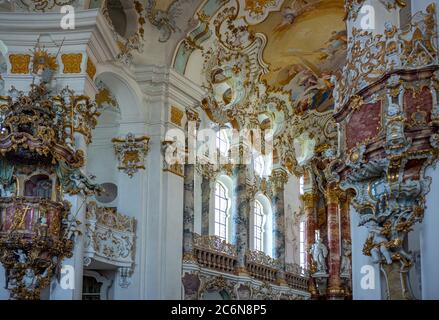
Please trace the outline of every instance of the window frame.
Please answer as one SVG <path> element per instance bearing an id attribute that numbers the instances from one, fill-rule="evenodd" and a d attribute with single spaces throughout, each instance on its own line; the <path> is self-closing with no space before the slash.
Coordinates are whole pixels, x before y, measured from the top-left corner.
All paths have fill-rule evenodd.
<path id="1" fill-rule="evenodd" d="M 228 221 L 229 216 L 228 212 L 230 205 L 230 199 L 228 189 L 222 182 L 217 180 L 215 181 L 214 192 L 213 215 L 213 234 L 218 237 L 228 242 L 229 235 L 228 237 L 229 230 Z M 224 232 L 224 236 L 222 236 L 222 227 Z"/>

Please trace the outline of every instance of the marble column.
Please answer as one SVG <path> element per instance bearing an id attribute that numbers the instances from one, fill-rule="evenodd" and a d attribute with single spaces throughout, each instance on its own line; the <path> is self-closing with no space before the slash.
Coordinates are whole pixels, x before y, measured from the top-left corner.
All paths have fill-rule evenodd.
<path id="1" fill-rule="evenodd" d="M 201 235 L 205 236 L 209 235 L 210 218 L 211 198 L 214 191 L 215 183 L 218 171 L 214 169 L 214 165 L 210 164 L 200 164 L 198 167 L 198 171 L 202 177 L 201 188 L 201 195 L 202 199 L 201 206 Z"/>
<path id="2" fill-rule="evenodd" d="M 328 245 L 329 253 L 328 257 L 329 273 L 329 277 L 327 293 L 329 299 L 344 299 L 344 291 L 341 284 L 340 274 L 341 256 L 340 229 L 340 217 L 339 213 L 340 197 L 340 189 L 336 186 L 328 186 L 326 193 L 327 215 L 328 241 Z"/>
<path id="3" fill-rule="evenodd" d="M 316 212 L 317 202 L 319 198 L 317 193 L 313 192 L 307 192 L 302 196 L 305 218 L 305 246 L 306 254 L 305 252 L 306 260 L 306 269 L 310 271 L 312 264 L 312 256 L 309 251 L 309 250 L 315 241 L 316 221 Z M 318 292 L 313 278 L 310 276 L 309 283 L 309 291 L 312 295 L 311 298 L 314 299 L 318 297 Z"/>
<path id="4" fill-rule="evenodd" d="M 351 241 L 351 237 L 350 216 L 350 203 L 352 196 L 349 192 L 345 192 L 341 194 L 340 203 L 340 216 L 341 234 L 341 238 L 342 240 L 346 240 Z"/>
<path id="5" fill-rule="evenodd" d="M 352 195 L 350 191 L 340 193 L 340 218 L 341 240 L 341 255 L 344 255 L 344 245 L 348 246 L 352 248 L 351 230 L 350 221 L 350 203 Z M 352 272 L 350 272 L 349 277 L 344 276 L 343 281 L 344 279 L 345 297 L 350 299 L 352 296 Z M 350 260 L 351 266 L 350 270 L 352 270 L 352 254 L 349 258 Z"/>
<path id="6" fill-rule="evenodd" d="M 188 261 L 194 261 L 193 249 L 194 229 L 194 175 L 195 169 L 193 164 L 185 164 L 184 189 L 184 199 L 183 222 L 183 260 Z"/>
<path id="7" fill-rule="evenodd" d="M 274 258 L 278 260 L 280 264 L 280 269 L 278 273 L 278 280 L 279 284 L 286 284 L 285 277 L 285 220 L 284 197 L 284 186 L 288 181 L 288 175 L 283 169 L 278 169 L 273 171 L 271 178 L 273 192 L 271 202 L 272 202 L 273 224 L 273 250 Z"/>
<path id="8" fill-rule="evenodd" d="M 233 172 L 235 203 L 232 207 L 233 235 L 233 244 L 236 245 L 238 258 L 237 265 L 237 273 L 241 275 L 247 275 L 248 273 L 246 269 L 246 259 L 245 257 L 246 253 L 249 249 L 249 225 L 250 203 L 247 187 L 246 165 L 240 164 L 234 166 Z"/>

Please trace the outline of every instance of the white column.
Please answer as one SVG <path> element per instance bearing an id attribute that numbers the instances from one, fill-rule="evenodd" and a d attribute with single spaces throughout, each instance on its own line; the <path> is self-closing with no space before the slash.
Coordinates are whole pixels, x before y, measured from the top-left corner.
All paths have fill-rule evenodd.
<path id="1" fill-rule="evenodd" d="M 183 178 L 171 173 L 163 171 L 163 165 L 162 142 L 165 138 L 167 129 L 176 127 L 170 121 L 170 112 L 172 105 L 181 109 L 191 108 L 200 102 L 204 92 L 195 84 L 167 67 L 147 66 L 137 67 L 135 72 L 136 78 L 145 95 L 146 101 L 145 107 L 148 115 L 147 124 L 150 148 L 146 167 L 147 181 L 145 186 L 146 200 L 146 214 L 145 225 L 146 235 L 143 240 L 146 259 L 142 283 L 145 299 L 181 299 L 181 279 L 183 235 L 183 203 L 184 183 Z"/>
<path id="2" fill-rule="evenodd" d="M 425 175 L 432 178 L 431 188 L 426 197 L 426 208 L 422 225 L 421 242 L 421 254 L 422 286 L 422 299 L 430 300 L 434 299 L 435 300 L 439 299 L 439 251 L 437 248 L 437 244 L 439 244 L 439 234 L 438 230 L 439 224 L 439 216 L 438 212 L 439 204 L 439 197 L 437 196 L 439 193 L 439 168 L 430 167 L 426 171 Z"/>
<path id="3" fill-rule="evenodd" d="M 131 178 L 124 172 L 117 169 L 117 164 L 114 169 L 117 173 L 118 196 L 117 207 L 118 212 L 136 219 L 136 234 L 134 250 L 135 250 L 135 260 L 128 286 L 124 287 L 120 286 L 120 273 L 116 272 L 115 280 L 113 284 L 114 288 L 114 299 L 117 300 L 145 299 L 145 293 L 143 287 L 145 281 L 146 255 L 147 257 L 146 242 L 146 237 L 147 233 L 146 226 L 146 197 L 146 188 L 148 171 L 144 170 L 137 171 Z M 121 131 L 118 136 L 125 136 L 129 132 L 139 135 L 144 135 L 143 124 L 138 128 L 131 126 L 121 124 Z M 146 165 L 149 159 L 147 155 Z"/>

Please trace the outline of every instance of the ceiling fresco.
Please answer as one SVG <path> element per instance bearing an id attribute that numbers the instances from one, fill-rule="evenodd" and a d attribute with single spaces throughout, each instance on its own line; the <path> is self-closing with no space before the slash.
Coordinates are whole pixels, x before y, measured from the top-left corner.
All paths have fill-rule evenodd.
<path id="1" fill-rule="evenodd" d="M 295 173 L 312 157 L 315 148 L 328 143 L 335 145 L 336 129 L 331 116 L 333 108 L 333 80 L 345 63 L 347 44 L 345 24 L 345 9 L 343 0 L 233 0 L 229 1 L 207 0 L 199 9 L 197 13 L 199 25 L 183 39 L 174 56 L 174 69 L 190 78 L 193 74 L 209 94 L 203 102 L 203 108 L 213 122 L 223 124 L 228 122 L 239 128 L 270 128 L 274 130 L 275 160 Z"/>
<path id="2" fill-rule="evenodd" d="M 202 46 L 204 55 L 207 51 L 221 50 L 216 44 L 212 45 L 217 40 L 231 51 L 238 51 L 250 45 L 252 39 L 263 38 L 263 47 L 261 51 L 261 59 L 251 67 L 253 71 L 259 67 L 263 69 L 256 81 L 266 84 L 266 90 L 287 93 L 290 97 L 290 103 L 298 114 L 313 109 L 320 111 L 325 111 L 333 107 L 331 75 L 336 74 L 344 63 L 346 55 L 347 40 L 344 20 L 345 12 L 343 0 L 239 0 L 235 1 L 207 1 L 197 14 L 204 26 L 195 30 L 183 42 L 187 50 L 179 48 L 175 61 L 175 67 L 183 72 L 185 51 L 190 51 L 191 47 L 199 50 Z M 205 12 L 204 7 L 210 9 L 209 13 Z M 216 10 L 211 10 L 216 3 Z M 217 20 L 220 16 L 224 20 Z"/>
<path id="3" fill-rule="evenodd" d="M 295 0 L 285 2 L 281 11 L 271 13 L 264 22 L 250 27 L 251 31 L 265 34 L 268 40 L 263 55 L 264 59 L 269 65 L 269 72 L 260 78 L 272 89 L 286 91 L 290 93 L 293 101 L 301 101 L 297 106 L 299 111 L 310 109 L 326 110 L 332 106 L 331 96 L 332 86 L 330 80 L 331 74 L 344 64 L 347 41 L 344 19 L 344 8 L 343 1 Z"/>

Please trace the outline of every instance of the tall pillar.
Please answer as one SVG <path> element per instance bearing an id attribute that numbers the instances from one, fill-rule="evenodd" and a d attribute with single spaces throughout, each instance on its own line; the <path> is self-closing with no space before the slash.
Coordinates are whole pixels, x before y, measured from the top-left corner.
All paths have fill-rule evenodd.
<path id="1" fill-rule="evenodd" d="M 340 260 L 341 254 L 340 231 L 339 199 L 341 190 L 336 186 L 328 186 L 326 194 L 327 209 L 328 237 L 329 259 L 328 258 L 329 270 L 329 280 L 327 294 L 329 299 L 340 299 L 344 297 L 344 291 L 341 284 L 340 273 Z"/>
<path id="2" fill-rule="evenodd" d="M 278 273 L 278 281 L 281 285 L 286 283 L 285 278 L 285 219 L 284 196 L 284 186 L 288 181 L 288 174 L 282 169 L 277 169 L 272 172 L 271 180 L 273 188 L 273 193 L 271 201 L 272 202 L 273 220 L 273 241 L 274 245 L 273 249 L 274 258 L 278 260 L 281 267 Z"/>
<path id="3" fill-rule="evenodd" d="M 302 197 L 304 209 L 305 219 L 305 253 L 306 269 L 310 271 L 312 264 L 312 257 L 309 250 L 315 241 L 316 219 L 316 210 L 318 198 L 318 194 L 314 192 L 306 192 Z M 314 279 L 310 276 L 309 283 L 309 290 L 311 294 L 313 299 L 317 298 L 318 294 Z"/>
<path id="4" fill-rule="evenodd" d="M 235 204 L 232 208 L 232 216 L 235 229 L 233 233 L 233 243 L 237 249 L 238 262 L 237 263 L 237 273 L 247 275 L 248 273 L 246 269 L 245 256 L 249 248 L 249 224 L 250 204 L 249 197 L 247 193 L 247 188 L 246 165 L 238 164 L 233 168 Z"/>
<path id="5" fill-rule="evenodd" d="M 342 266 L 340 270 L 341 278 L 342 276 L 344 280 L 345 294 L 346 297 L 352 297 L 352 256 L 351 252 L 352 244 L 351 236 L 350 215 L 350 203 L 352 195 L 350 191 L 340 193 L 340 218 L 341 240 L 341 252 L 342 258 L 346 262 L 350 264 L 349 268 L 344 267 Z"/>
<path id="6" fill-rule="evenodd" d="M 202 176 L 201 189 L 201 235 L 209 235 L 210 225 L 210 218 L 211 200 L 216 178 L 218 172 L 215 168 L 213 164 L 197 164 L 197 172 Z"/>
<path id="7" fill-rule="evenodd" d="M 183 259 L 186 261 L 194 261 L 193 250 L 194 221 L 194 173 L 195 169 L 193 164 L 185 164 L 184 189 L 184 199 L 183 222 Z"/>
<path id="8" fill-rule="evenodd" d="M 210 202 L 212 191 L 213 184 L 210 178 L 207 174 L 207 172 L 203 171 L 202 174 L 202 180 L 201 184 L 202 194 L 202 202 L 201 207 L 202 205 L 201 216 L 201 234 L 204 235 L 209 235 L 209 224 L 210 220 L 209 218 L 210 206 Z"/>
<path id="9" fill-rule="evenodd" d="M 341 239 L 350 241 L 351 239 L 350 218 L 350 203 L 352 195 L 348 192 L 346 192 L 341 194 L 340 203 L 340 215 L 341 235 Z"/>

